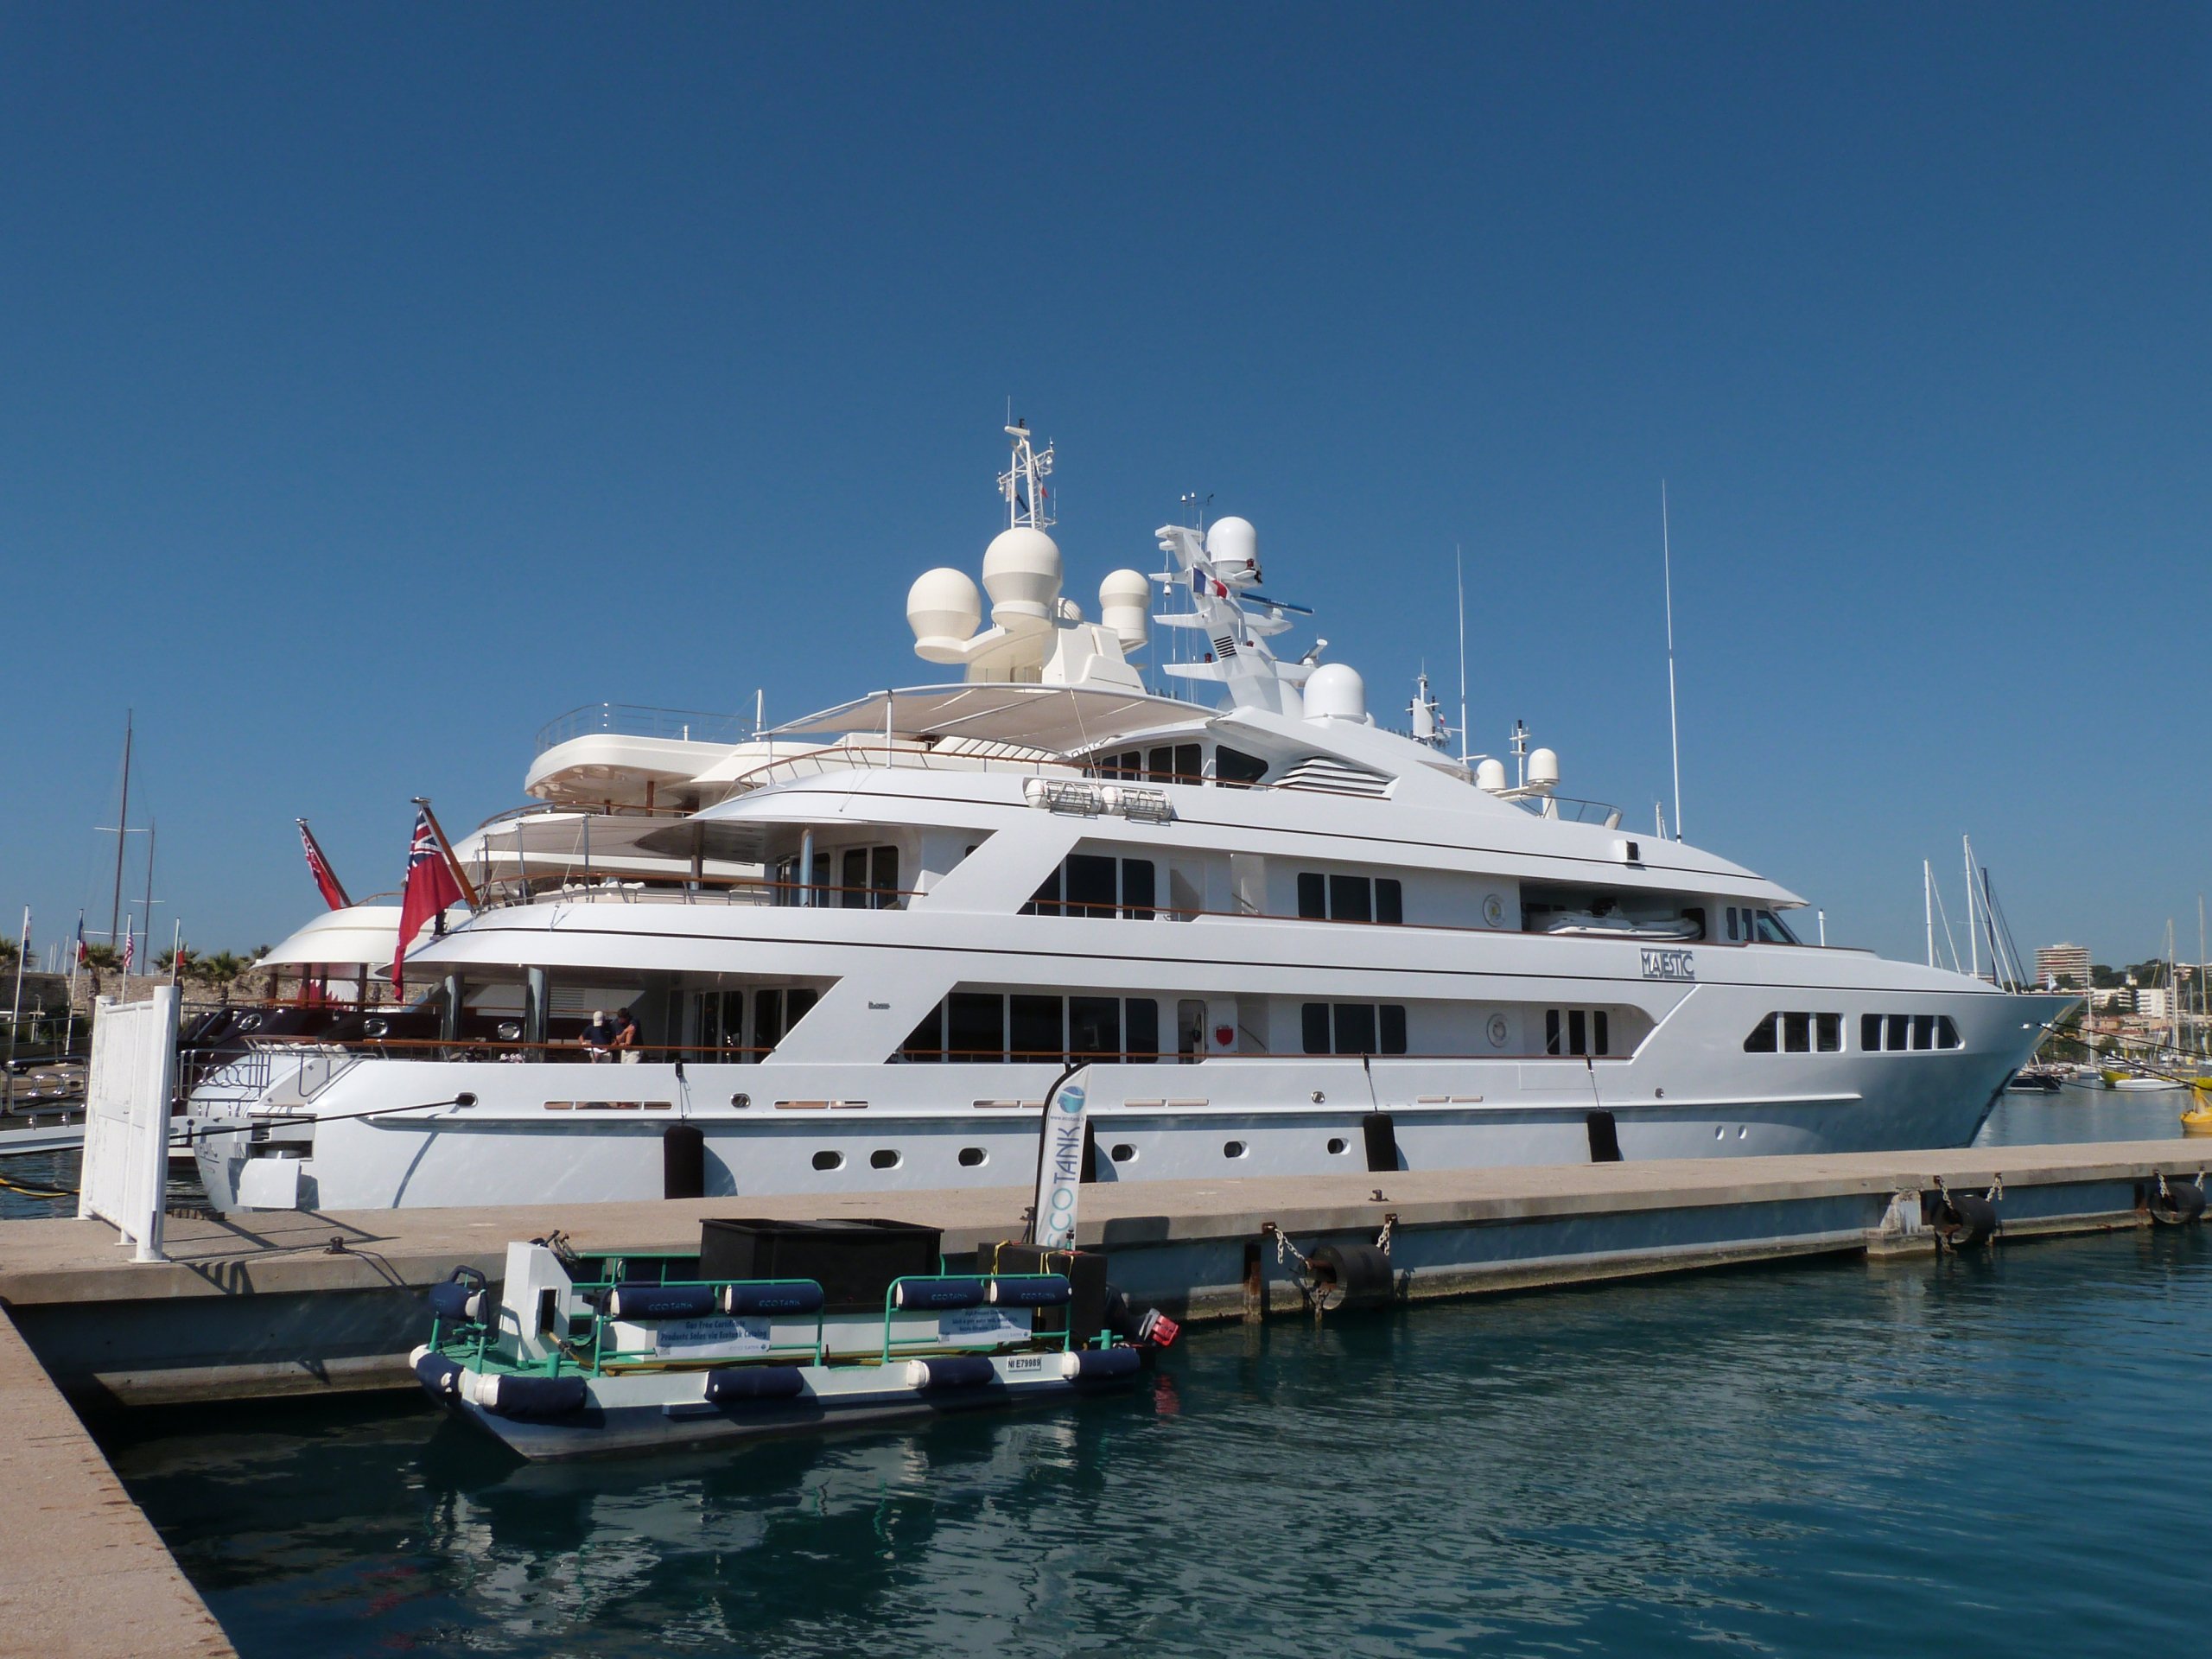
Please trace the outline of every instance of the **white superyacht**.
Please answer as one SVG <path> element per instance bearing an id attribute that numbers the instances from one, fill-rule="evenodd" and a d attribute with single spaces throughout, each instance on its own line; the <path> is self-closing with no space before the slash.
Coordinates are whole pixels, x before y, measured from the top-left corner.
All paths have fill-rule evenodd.
<path id="1" fill-rule="evenodd" d="M 926 572 L 907 598 L 919 656 L 963 671 L 958 682 L 880 693 L 743 741 L 580 732 L 540 754 L 532 791 L 575 807 L 601 791 L 620 878 L 531 867 L 522 836 L 495 870 L 498 820 L 467 846 L 480 862 L 474 912 L 411 944 L 408 976 L 431 988 L 406 1041 L 380 1024 L 251 1046 L 195 1093 L 200 1172 L 218 1207 L 336 1209 L 656 1198 L 669 1191 L 671 1141 L 690 1142 L 690 1181 L 713 1196 L 899 1191 L 1033 1180 L 1042 1101 L 1068 1066 L 1087 1064 L 1094 1179 L 1115 1181 L 1949 1146 L 1969 1141 L 2065 997 L 2010 995 L 1975 978 L 1798 940 L 1783 918 L 1803 900 L 1732 862 L 1562 797 L 1548 750 L 1477 762 L 1447 754 L 1421 700 L 1410 736 L 1376 725 L 1354 670 L 1269 648 L 1303 613 L 1261 594 L 1255 531 L 1242 518 L 1159 531 L 1165 570 L 1109 574 L 1094 623 L 1067 597 L 1039 484 L 1052 457 L 1013 426 L 1005 527 L 983 553 L 982 588 L 958 569 Z M 1152 694 L 1129 658 L 1158 625 L 1187 631 L 1197 648 L 1161 671 L 1218 705 Z M 576 1033 L 593 1008 L 632 1010 L 641 1033 L 628 1059 L 602 1063 Z"/>

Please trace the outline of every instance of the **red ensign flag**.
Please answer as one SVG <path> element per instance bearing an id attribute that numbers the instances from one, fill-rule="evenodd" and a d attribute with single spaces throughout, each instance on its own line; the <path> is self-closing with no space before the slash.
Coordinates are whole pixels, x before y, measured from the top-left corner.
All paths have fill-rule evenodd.
<path id="1" fill-rule="evenodd" d="M 420 807 L 408 859 L 397 947 L 390 977 L 396 991 L 404 991 L 403 963 L 408 948 L 423 928 L 462 897 L 425 810 Z"/>
<path id="2" fill-rule="evenodd" d="M 334 910 L 347 908 L 351 901 L 327 861 L 306 821 L 302 818 L 296 821 L 302 835 L 304 852 L 311 873 L 326 903 Z"/>

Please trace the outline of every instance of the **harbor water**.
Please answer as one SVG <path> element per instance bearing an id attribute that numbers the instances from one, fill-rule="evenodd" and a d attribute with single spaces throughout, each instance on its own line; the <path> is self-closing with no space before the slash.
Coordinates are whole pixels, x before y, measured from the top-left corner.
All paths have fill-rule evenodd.
<path id="1" fill-rule="evenodd" d="M 2196 1644 L 2207 1621 L 2196 1563 L 2212 1549 L 2212 1441 L 2196 1430 L 2212 1360 L 2212 1233 L 2196 1228 L 2015 1243 L 1974 1255 L 1872 1264 L 1847 1257 L 1338 1319 L 1193 1330 L 1134 1394 L 1032 1414 L 956 1417 L 918 1430 L 554 1467 L 524 1467 L 411 1395 L 137 1414 L 96 1424 L 116 1467 L 246 1658 L 403 1653 L 529 1656 L 1027 1650 L 1280 1653 L 1863 1653 L 1890 1649 L 2068 1654 Z M 2176 1134 L 2171 1099 L 2087 1095 L 2008 1097 L 1988 1134 L 2013 1142 Z"/>

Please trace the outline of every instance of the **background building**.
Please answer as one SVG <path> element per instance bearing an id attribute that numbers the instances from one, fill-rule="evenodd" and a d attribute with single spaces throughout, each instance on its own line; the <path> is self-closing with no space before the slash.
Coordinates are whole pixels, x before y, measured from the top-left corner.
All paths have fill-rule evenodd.
<path id="1" fill-rule="evenodd" d="M 2071 944 L 2063 943 L 2039 948 L 2036 950 L 2035 975 L 2037 983 L 2046 983 L 2054 976 L 2063 983 L 2086 988 L 2089 980 L 2090 958 L 2088 948 Z"/>

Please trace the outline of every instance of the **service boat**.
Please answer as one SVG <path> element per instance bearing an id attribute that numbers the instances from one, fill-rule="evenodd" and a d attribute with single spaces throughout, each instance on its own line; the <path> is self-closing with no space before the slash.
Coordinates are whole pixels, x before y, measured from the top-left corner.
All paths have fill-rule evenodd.
<path id="1" fill-rule="evenodd" d="M 1268 645 L 1305 613 L 1261 594 L 1255 531 L 1242 518 L 1158 531 L 1167 569 L 1107 575 L 1096 623 L 1062 595 L 1061 555 L 1033 505 L 1050 456 L 1015 427 L 1006 524 L 983 554 L 982 588 L 952 569 L 923 575 L 907 598 L 919 656 L 965 671 L 958 682 L 874 694 L 780 728 L 785 752 L 708 768 L 717 798 L 637 836 L 679 865 L 760 868 L 751 885 L 665 880 L 623 892 L 515 887 L 409 951 L 447 1045 L 268 1044 L 249 1090 L 197 1098 L 200 1173 L 218 1207 L 336 1209 L 635 1198 L 675 1193 L 810 1194 L 1022 1184 L 1033 1170 L 1040 1103 L 1066 1065 L 1088 1063 L 1095 1179 L 1118 1181 L 1953 1146 L 1968 1142 L 2068 996 L 2007 993 L 1973 977 L 1797 939 L 1784 919 L 1802 899 L 1685 841 L 1631 832 L 1613 811 L 1560 797 L 1557 758 L 1516 740 L 1515 763 L 1452 756 L 1419 699 L 1412 736 L 1378 726 L 1351 666 L 1279 659 Z M 633 1008 L 644 1035 L 637 1064 L 588 1065 L 555 1014 L 594 1005 Z M 1212 689 L 1219 706 L 1150 692 L 1128 658 L 1158 622 L 1195 646 L 1163 674 Z M 458 1040 L 485 1009 L 504 1010 L 512 1043 Z"/>

